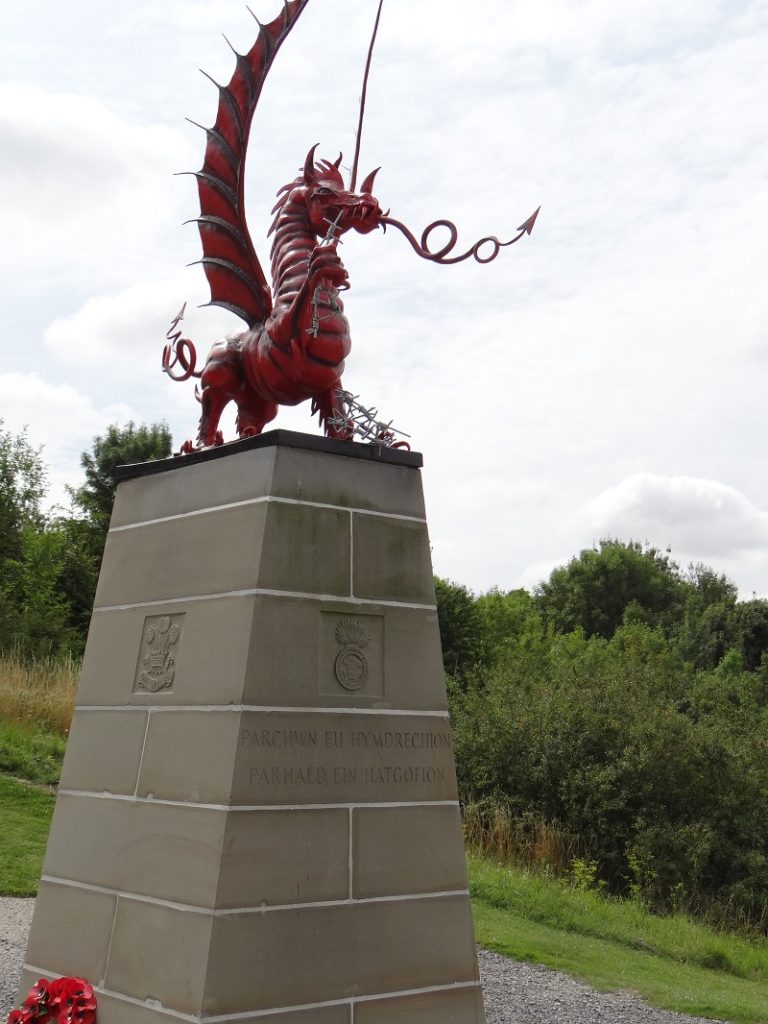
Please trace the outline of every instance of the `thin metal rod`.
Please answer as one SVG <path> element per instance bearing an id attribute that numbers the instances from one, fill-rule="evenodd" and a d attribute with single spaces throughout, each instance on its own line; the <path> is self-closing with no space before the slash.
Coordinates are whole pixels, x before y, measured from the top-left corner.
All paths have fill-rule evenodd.
<path id="1" fill-rule="evenodd" d="M 360 103 L 360 110 L 353 164 L 351 173 L 350 186 L 350 191 L 355 192 L 360 149 L 368 80 L 374 46 L 378 29 L 381 12 L 384 0 L 379 0 L 379 5 L 367 57 Z"/>

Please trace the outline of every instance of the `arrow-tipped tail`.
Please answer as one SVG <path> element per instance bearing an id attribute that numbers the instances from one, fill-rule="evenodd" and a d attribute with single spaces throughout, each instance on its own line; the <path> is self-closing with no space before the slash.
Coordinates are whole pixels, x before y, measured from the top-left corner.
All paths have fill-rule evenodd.
<path id="1" fill-rule="evenodd" d="M 524 231 L 530 236 L 541 208 L 540 205 L 529 218 L 522 224 L 518 227 L 517 231 Z"/>

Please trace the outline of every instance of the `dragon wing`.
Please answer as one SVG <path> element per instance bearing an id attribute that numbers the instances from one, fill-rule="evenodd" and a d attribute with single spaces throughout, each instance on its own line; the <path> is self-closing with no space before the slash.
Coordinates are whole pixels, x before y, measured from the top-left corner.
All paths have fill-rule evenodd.
<path id="1" fill-rule="evenodd" d="M 203 248 L 202 263 L 210 286 L 211 298 L 209 305 L 218 305 L 233 311 L 251 327 L 265 320 L 272 308 L 271 291 L 254 249 L 247 227 L 244 208 L 244 175 L 245 157 L 251 123 L 264 82 L 277 52 L 310 0 L 283 0 L 284 8 L 279 16 L 266 25 L 259 24 L 259 33 L 251 50 L 245 55 L 236 53 L 236 69 L 227 87 L 214 83 L 219 90 L 219 103 L 214 127 L 206 130 L 207 140 L 202 170 L 194 173 L 198 183 L 201 212 L 197 219 Z"/>

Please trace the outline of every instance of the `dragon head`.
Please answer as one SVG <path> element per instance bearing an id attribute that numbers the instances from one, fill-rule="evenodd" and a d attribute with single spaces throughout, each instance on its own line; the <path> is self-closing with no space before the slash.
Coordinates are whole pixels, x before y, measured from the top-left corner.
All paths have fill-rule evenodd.
<path id="1" fill-rule="evenodd" d="M 371 192 L 377 169 L 366 177 L 357 193 L 346 189 L 339 169 L 341 154 L 333 164 L 324 160 L 315 165 L 314 156 L 317 146 L 313 146 L 306 158 L 302 179 L 309 223 L 319 237 L 338 236 L 352 228 L 363 234 L 368 233 L 378 227 L 384 214 Z"/>

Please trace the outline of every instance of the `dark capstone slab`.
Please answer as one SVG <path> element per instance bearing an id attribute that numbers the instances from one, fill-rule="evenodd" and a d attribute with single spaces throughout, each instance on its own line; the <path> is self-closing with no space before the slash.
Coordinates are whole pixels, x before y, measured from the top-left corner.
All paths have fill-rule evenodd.
<path id="1" fill-rule="evenodd" d="M 252 438 L 246 438 L 181 456 L 176 455 L 166 459 L 117 467 L 115 474 L 118 480 L 125 480 L 148 475 L 176 470 L 192 465 L 255 449 L 283 446 L 328 453 L 350 458 L 387 464 L 418 468 L 423 467 L 423 457 L 421 453 L 375 445 L 345 441 L 281 429 L 276 429 Z"/>

